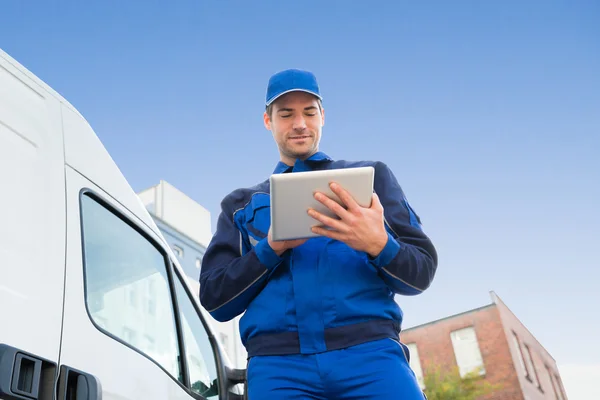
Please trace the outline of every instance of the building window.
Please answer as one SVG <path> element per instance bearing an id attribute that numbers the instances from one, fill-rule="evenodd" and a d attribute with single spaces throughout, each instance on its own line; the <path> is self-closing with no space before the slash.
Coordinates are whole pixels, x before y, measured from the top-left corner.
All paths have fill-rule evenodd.
<path id="1" fill-rule="evenodd" d="M 155 351 L 155 345 L 154 347 L 155 341 L 155 340 L 152 336 L 145 334 L 144 337 L 143 348 L 147 349 L 149 351 Z"/>
<path id="2" fill-rule="evenodd" d="M 563 400 L 563 397 L 562 397 L 560 388 L 559 388 L 556 380 L 552 371 L 548 365 L 545 366 L 545 367 L 548 373 L 549 379 L 550 377 L 551 386 L 554 392 L 555 398 L 557 400 Z"/>
<path id="3" fill-rule="evenodd" d="M 228 337 L 225 333 L 221 332 L 219 334 L 220 341 L 224 348 L 227 353 L 228 353 Z"/>
<path id="4" fill-rule="evenodd" d="M 180 247 L 176 245 L 174 245 L 173 244 L 172 249 L 174 253 L 177 257 L 177 258 L 181 259 L 183 258 L 184 252 L 183 248 Z"/>
<path id="5" fill-rule="evenodd" d="M 524 359 L 521 347 L 520 342 L 516 333 L 514 331 L 512 332 L 513 338 L 513 342 L 517 350 L 517 352 L 519 356 L 519 362 L 524 372 L 524 374 L 530 381 L 529 375 L 530 373 Z"/>
<path id="6" fill-rule="evenodd" d="M 156 315 L 156 299 L 152 298 L 149 298 L 147 304 L 148 310 L 147 310 L 149 315 L 154 316 Z"/>
<path id="7" fill-rule="evenodd" d="M 94 313 L 98 313 L 101 312 L 104 307 L 104 298 L 102 294 L 95 296 L 89 296 L 88 305 L 90 312 Z"/>
<path id="8" fill-rule="evenodd" d="M 458 364 L 460 376 L 463 377 L 471 373 L 482 375 L 485 375 L 485 368 L 483 362 L 475 331 L 473 327 L 466 328 L 451 332 L 451 338 L 457 364 Z"/>
<path id="9" fill-rule="evenodd" d="M 547 364 L 546 367 L 551 383 L 555 396 L 555 400 L 565 400 L 566 398 L 565 394 L 564 393 L 560 384 L 559 377 L 553 373 L 553 372 Z"/>
<path id="10" fill-rule="evenodd" d="M 417 346 L 416 343 L 411 343 L 407 345 L 410 355 L 410 360 L 409 364 L 411 368 L 415 374 L 420 387 L 423 391 L 425 389 L 424 378 Z"/>
<path id="11" fill-rule="evenodd" d="M 137 293 L 134 287 L 129 287 L 127 291 L 129 295 L 129 303 L 132 308 L 136 308 L 137 304 Z"/>
<path id="12" fill-rule="evenodd" d="M 537 377 L 537 373 L 535 372 L 535 368 L 531 357 L 531 353 L 527 344 L 524 344 L 524 347 L 525 351 L 523 352 L 525 357 L 525 362 L 527 366 L 527 369 L 529 372 L 526 378 L 537 386 L 539 386 L 539 383 Z"/>
<path id="13" fill-rule="evenodd" d="M 533 364 L 533 360 L 529 346 L 525 344 L 526 354 L 527 352 L 527 357 L 531 365 L 533 372 L 533 382 L 543 393 L 543 390 L 540 383 L 538 375 L 537 370 L 534 363 Z"/>
<path id="14" fill-rule="evenodd" d="M 96 324 L 101 328 L 107 330 L 109 329 L 107 321 L 104 318 L 97 316 L 96 315 L 95 320 Z M 93 311 L 89 311 L 92 312 L 93 314 Z"/>
<path id="15" fill-rule="evenodd" d="M 564 400 L 566 399 L 566 395 L 563 387 L 559 377 L 556 375 L 555 374 L 555 379 L 558 390 L 557 393 L 560 393 L 560 400 Z"/>
<path id="16" fill-rule="evenodd" d="M 122 334 L 123 339 L 129 343 L 135 343 L 137 337 L 136 332 L 131 329 L 127 327 L 123 327 Z"/>
<path id="17" fill-rule="evenodd" d="M 154 281 L 148 281 L 147 292 L 147 311 L 149 315 L 155 316 L 156 314 L 156 292 L 155 285 Z"/>

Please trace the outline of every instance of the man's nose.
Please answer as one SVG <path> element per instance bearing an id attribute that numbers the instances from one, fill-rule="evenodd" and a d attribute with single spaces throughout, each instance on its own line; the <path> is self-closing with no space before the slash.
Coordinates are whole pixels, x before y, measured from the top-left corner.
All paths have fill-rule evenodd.
<path id="1" fill-rule="evenodd" d="M 301 115 L 297 116 L 296 116 L 293 122 L 293 129 L 298 130 L 302 130 L 306 129 L 306 123 L 305 118 Z"/>

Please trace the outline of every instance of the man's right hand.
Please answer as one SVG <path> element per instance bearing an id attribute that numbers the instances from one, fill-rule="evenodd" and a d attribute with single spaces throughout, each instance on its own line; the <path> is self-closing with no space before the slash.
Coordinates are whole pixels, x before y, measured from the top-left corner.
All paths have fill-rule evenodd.
<path id="1" fill-rule="evenodd" d="M 309 239 L 300 239 L 280 241 L 274 241 L 272 238 L 272 233 L 271 228 L 269 228 L 268 235 L 268 244 L 278 256 L 281 256 L 286 250 L 294 248 L 299 246 L 305 243 Z"/>

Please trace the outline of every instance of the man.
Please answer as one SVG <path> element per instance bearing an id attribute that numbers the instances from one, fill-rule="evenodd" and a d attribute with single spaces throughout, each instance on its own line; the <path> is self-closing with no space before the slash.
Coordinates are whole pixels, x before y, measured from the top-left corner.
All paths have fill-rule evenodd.
<path id="1" fill-rule="evenodd" d="M 394 294 L 417 295 L 431 285 L 437 266 L 437 252 L 429 239 L 422 231 L 419 218 L 409 205 L 393 173 L 381 162 L 334 161 L 318 149 L 325 115 L 317 80 L 311 72 L 297 70 L 286 70 L 273 75 L 268 83 L 264 124 L 272 132 L 281 157 L 273 173 L 285 173 L 372 165 L 375 169 L 374 194 L 370 208 L 360 207 L 343 188 L 333 185 L 332 190 L 346 203 L 344 208 L 317 192 L 316 198 L 337 214 L 339 219 L 329 218 L 312 210 L 307 211 L 315 220 L 315 225 L 325 225 L 333 229 L 313 228 L 320 236 L 307 240 L 273 241 L 271 237 L 269 183 L 268 179 L 254 187 L 235 190 L 224 198 L 216 232 L 204 256 L 200 278 L 200 297 L 202 305 L 219 321 L 227 321 L 245 312 L 240 321 L 241 339 L 248 352 L 248 392 L 250 400 L 277 399 L 424 399 L 410 366 L 407 347 L 399 341 L 402 313 L 394 298 Z"/>

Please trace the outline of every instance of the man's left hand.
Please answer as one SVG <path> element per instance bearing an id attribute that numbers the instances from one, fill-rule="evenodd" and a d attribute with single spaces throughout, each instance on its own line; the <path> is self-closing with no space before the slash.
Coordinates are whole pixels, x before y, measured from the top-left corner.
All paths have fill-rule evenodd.
<path id="1" fill-rule="evenodd" d="M 326 227 L 316 226 L 312 228 L 313 232 L 320 235 L 344 242 L 349 246 L 358 251 L 363 251 L 376 258 L 386 245 L 388 238 L 385 228 L 383 208 L 376 193 L 373 193 L 372 201 L 369 208 L 360 206 L 350 194 L 338 184 L 332 183 L 329 187 L 340 199 L 346 208 L 342 206 L 322 193 L 317 192 L 314 197 L 340 218 L 339 220 L 322 214 L 313 209 L 308 209 L 308 214 Z"/>

